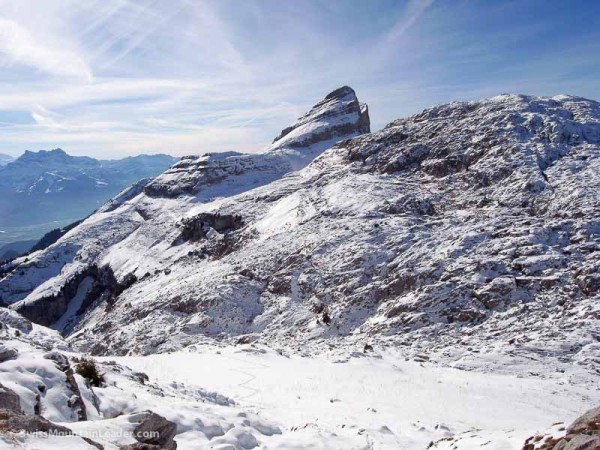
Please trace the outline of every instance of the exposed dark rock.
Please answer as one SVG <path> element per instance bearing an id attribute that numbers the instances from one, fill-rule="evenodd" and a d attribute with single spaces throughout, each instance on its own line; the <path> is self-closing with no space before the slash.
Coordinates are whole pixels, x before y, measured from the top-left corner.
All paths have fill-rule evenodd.
<path id="1" fill-rule="evenodd" d="M 73 435 L 72 430 L 63 426 L 55 424 L 41 416 L 37 415 L 29 415 L 23 414 L 19 411 L 0 408 L 0 433 L 43 433 L 48 435 L 67 436 Z M 88 444 L 93 446 L 99 450 L 105 450 L 102 445 L 86 437 L 79 437 Z"/>
<path id="2" fill-rule="evenodd" d="M 152 449 L 175 450 L 178 446 L 173 439 L 177 433 L 177 425 L 161 416 L 150 411 L 145 411 L 139 414 L 139 422 L 134 431 L 134 435 L 141 445 L 137 444 L 131 446 L 121 447 L 124 449 L 133 450 Z"/>
<path id="3" fill-rule="evenodd" d="M 37 432 L 50 433 L 56 433 L 62 435 L 71 435 L 72 431 L 65 427 L 53 423 L 38 415 L 26 415 L 19 412 L 3 409 L 0 412 L 0 432 L 20 432 L 33 433 Z"/>
<path id="4" fill-rule="evenodd" d="M 82 441 L 83 440 L 90 445 L 91 445 L 98 449 L 99 450 L 104 450 L 104 446 L 96 442 L 89 438 L 85 437 L 81 437 Z"/>
<path id="5" fill-rule="evenodd" d="M 489 309 L 494 309 L 503 302 L 510 303 L 510 296 L 516 289 L 516 283 L 514 277 L 498 277 L 480 288 L 474 291 L 474 295 Z"/>
<path id="6" fill-rule="evenodd" d="M 75 314 L 81 314 L 89 305 L 102 298 L 109 304 L 125 290 L 136 282 L 137 278 L 131 274 L 125 277 L 121 282 L 117 281 L 111 268 L 107 266 L 98 268 L 95 264 L 78 273 L 66 282 L 58 293 L 54 295 L 40 298 L 32 302 L 22 302 L 16 305 L 15 309 L 25 317 L 36 323 L 46 326 L 50 326 L 60 319 L 67 310 L 69 303 L 75 296 L 83 280 L 90 276 L 93 280 L 93 284 L 83 301 L 81 307 Z"/>
<path id="7" fill-rule="evenodd" d="M 600 407 L 588 411 L 576 420 L 567 428 L 564 436 L 556 438 L 550 435 L 538 435 L 528 438 L 523 446 L 522 450 L 600 450 Z"/>
<path id="8" fill-rule="evenodd" d="M 18 352 L 14 349 L 6 346 L 7 345 L 1 344 L 0 345 L 0 363 L 8 360 L 13 359 L 17 356 Z"/>
<path id="9" fill-rule="evenodd" d="M 587 411 L 587 412 L 574 421 L 567 429 L 567 434 L 580 433 L 590 433 L 600 431 L 600 407 L 599 407 Z"/>
<path id="10" fill-rule="evenodd" d="M 560 440 L 551 450 L 600 450 L 600 435 L 577 434 L 577 435 L 568 436 Z"/>
<path id="11" fill-rule="evenodd" d="M 32 331 L 33 327 L 31 321 L 23 317 L 14 311 L 7 308 L 0 307 L 0 325 L 7 327 L 9 326 L 25 334 L 27 334 Z"/>
<path id="12" fill-rule="evenodd" d="M 208 232 L 211 228 L 222 234 L 236 230 L 243 226 L 242 217 L 237 215 L 222 214 L 218 213 L 203 213 L 191 218 L 185 220 L 182 224 L 182 230 L 179 238 L 184 241 L 197 241 L 205 238 Z"/>
<path id="13" fill-rule="evenodd" d="M 5 410 L 20 413 L 22 412 L 21 408 L 20 399 L 18 395 L 13 391 L 0 384 L 0 410 Z"/>
<path id="14" fill-rule="evenodd" d="M 75 379 L 73 370 L 66 356 L 56 351 L 52 351 L 44 355 L 44 358 L 54 361 L 58 369 L 65 373 L 66 379 L 65 383 L 67 387 L 73 395 L 71 397 L 68 401 L 68 405 L 71 409 L 75 410 L 79 421 L 83 421 L 87 420 L 87 410 L 78 385 Z"/>
<path id="15" fill-rule="evenodd" d="M 158 445 L 154 445 L 145 443 L 137 442 L 137 443 L 125 445 L 122 445 L 118 448 L 121 450 L 164 450 L 164 447 Z"/>

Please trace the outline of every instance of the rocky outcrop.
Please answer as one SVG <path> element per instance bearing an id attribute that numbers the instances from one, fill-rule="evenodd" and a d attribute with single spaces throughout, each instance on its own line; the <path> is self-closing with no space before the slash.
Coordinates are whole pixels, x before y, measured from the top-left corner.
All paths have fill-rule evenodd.
<path id="1" fill-rule="evenodd" d="M 274 139 L 273 144 L 280 146 L 284 145 L 290 147 L 306 147 L 324 141 L 329 141 L 335 138 L 341 139 L 353 134 L 357 135 L 370 133 L 370 121 L 367 105 L 359 103 L 354 90 L 348 86 L 344 86 L 335 90 L 327 95 L 322 101 L 318 103 L 306 114 L 300 118 L 292 125 L 286 128 Z M 316 131 L 307 132 L 308 125 L 314 128 L 317 123 Z M 321 123 L 325 124 L 319 127 Z"/>
<path id="2" fill-rule="evenodd" d="M 600 407 L 597 407 L 588 411 L 573 422 L 567 429 L 567 434 L 578 434 L 585 433 L 596 434 L 600 436 Z"/>
<path id="3" fill-rule="evenodd" d="M 600 450 L 600 408 L 594 408 L 575 420 L 566 430 L 564 436 L 560 437 L 556 437 L 552 435 L 538 435 L 528 438 L 521 450 Z"/>
<path id="4" fill-rule="evenodd" d="M 0 344 L 0 363 L 14 358 L 17 356 L 18 352 L 14 349 L 3 344 Z"/>
<path id="5" fill-rule="evenodd" d="M 26 334 L 31 332 L 33 328 L 32 322 L 17 313 L 11 310 L 6 308 L 0 307 L 0 330 L 5 330 L 9 327 L 14 329 L 21 333 L 25 333 Z"/>
<path id="6" fill-rule="evenodd" d="M 88 419 L 85 403 L 83 400 L 79 387 L 75 379 L 73 370 L 67 357 L 63 354 L 55 351 L 44 354 L 44 358 L 54 361 L 57 368 L 65 374 L 65 386 L 72 394 L 69 399 L 67 404 L 77 415 L 77 419 L 80 421 L 84 421 Z"/>
<path id="7" fill-rule="evenodd" d="M 30 433 L 34 433 L 38 432 L 50 434 L 54 433 L 62 435 L 68 435 L 72 434 L 71 430 L 65 427 L 53 423 L 38 415 L 28 415 L 18 412 L 9 410 L 5 410 L 0 409 L 0 432 L 10 432 L 17 433 L 21 432 Z"/>
<path id="8" fill-rule="evenodd" d="M 117 281 L 111 268 L 107 266 L 100 268 L 94 264 L 69 278 L 56 294 L 39 298 L 34 301 L 26 301 L 17 303 L 14 308 L 19 314 L 36 323 L 46 326 L 50 326 L 54 324 L 67 312 L 69 305 L 78 293 L 87 277 L 93 281 L 88 291 L 79 294 L 83 296 L 80 308 L 75 311 L 75 315 L 83 313 L 90 304 L 101 299 L 109 306 L 112 300 L 137 281 L 135 277 L 125 277 L 121 282 Z"/>
<path id="9" fill-rule="evenodd" d="M 15 433 L 38 434 L 50 436 L 73 436 L 72 430 L 66 427 L 54 423 L 38 415 L 30 415 L 24 414 L 19 411 L 4 409 L 0 408 L 0 433 L 6 434 Z M 92 446 L 99 450 L 105 449 L 102 445 L 86 437 L 79 437 L 83 442 Z"/>
<path id="10" fill-rule="evenodd" d="M 222 214 L 218 213 L 203 213 L 191 218 L 186 219 L 182 222 L 180 239 L 184 241 L 193 241 L 205 238 L 211 229 L 219 233 L 227 233 L 238 229 L 242 227 L 243 223 L 241 216 L 235 215 Z"/>

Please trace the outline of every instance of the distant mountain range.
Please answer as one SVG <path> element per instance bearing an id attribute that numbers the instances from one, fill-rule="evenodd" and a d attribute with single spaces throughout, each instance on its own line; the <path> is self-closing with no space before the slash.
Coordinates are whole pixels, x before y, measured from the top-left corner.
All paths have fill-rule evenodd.
<path id="1" fill-rule="evenodd" d="M 15 158 L 9 155 L 4 154 L 0 153 L 0 166 L 4 166 L 9 163 L 13 161 L 14 161 Z"/>
<path id="2" fill-rule="evenodd" d="M 88 157 L 71 156 L 60 148 L 48 151 L 42 150 L 37 152 L 27 151 L 17 159 L 10 161 L 8 155 L 0 155 L 0 244 L 39 238 L 48 231 L 73 222 L 88 215 L 127 186 L 143 178 L 156 176 L 173 164 L 177 159 L 167 155 L 141 155 L 118 160 L 98 160 Z"/>

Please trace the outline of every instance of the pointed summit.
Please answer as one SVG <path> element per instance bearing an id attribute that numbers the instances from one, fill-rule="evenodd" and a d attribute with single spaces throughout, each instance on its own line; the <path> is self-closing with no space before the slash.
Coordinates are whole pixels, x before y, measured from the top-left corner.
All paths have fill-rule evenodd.
<path id="1" fill-rule="evenodd" d="M 150 196 L 175 197 L 181 195 L 200 195 L 199 199 L 210 199 L 214 196 L 230 196 L 271 182 L 290 172 L 303 168 L 323 152 L 339 141 L 370 132 L 370 126 L 367 106 L 359 102 L 353 89 L 347 86 L 332 91 L 289 127 L 284 129 L 271 145 L 259 154 L 245 154 L 236 152 L 210 153 L 200 156 L 185 157 L 145 187 L 144 192 Z"/>
<path id="2" fill-rule="evenodd" d="M 324 99 L 319 102 L 307 113 L 299 118 L 294 124 L 284 129 L 274 141 L 270 149 L 289 147 L 294 148 L 311 146 L 319 142 L 344 139 L 371 132 L 367 104 L 360 104 L 354 90 L 346 85 L 326 95 Z"/>

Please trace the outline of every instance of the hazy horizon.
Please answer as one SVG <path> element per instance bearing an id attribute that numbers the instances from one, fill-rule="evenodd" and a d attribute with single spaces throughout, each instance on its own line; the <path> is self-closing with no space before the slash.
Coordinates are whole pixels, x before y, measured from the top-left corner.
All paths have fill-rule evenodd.
<path id="1" fill-rule="evenodd" d="M 409 115 L 432 105 L 457 100 L 472 100 L 507 92 L 540 95 L 570 94 L 600 100 L 599 30 L 597 24 L 600 3 L 588 1 L 558 2 L 532 1 L 482 2 L 420 0 L 359 2 L 191 1 L 157 2 L 112 0 L 97 2 L 26 0 L 18 2 L 0 0 L 0 61 L 2 65 L 0 104 L 0 153 L 18 156 L 27 150 L 62 148 L 70 154 L 112 159 L 143 153 L 164 153 L 177 156 L 215 151 L 259 151 L 290 123 L 330 91 L 345 84 L 355 88 L 360 101 L 369 104 L 373 130 L 397 118 Z"/>
<path id="2" fill-rule="evenodd" d="M 55 148 L 33 149 L 27 149 L 21 152 L 16 154 L 12 154 L 9 152 L 0 151 L 0 155 L 7 155 L 17 159 L 22 156 L 27 152 L 39 153 L 40 152 L 47 152 L 55 150 L 61 150 L 71 156 L 78 157 L 88 157 L 100 160 L 118 160 L 130 157 L 143 156 L 155 156 L 159 155 L 168 156 L 174 156 L 164 152 L 156 151 L 158 152 L 147 153 L 142 150 L 142 151 L 135 153 L 118 155 L 114 157 L 108 157 L 104 158 L 93 155 L 87 154 L 76 154 L 72 152 L 68 149 L 57 147 Z"/>

